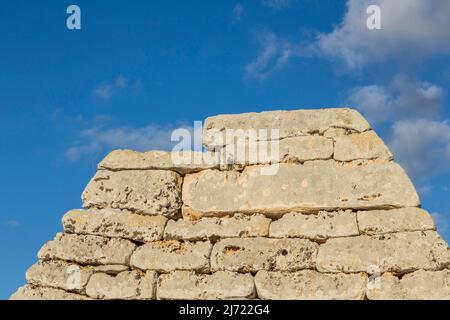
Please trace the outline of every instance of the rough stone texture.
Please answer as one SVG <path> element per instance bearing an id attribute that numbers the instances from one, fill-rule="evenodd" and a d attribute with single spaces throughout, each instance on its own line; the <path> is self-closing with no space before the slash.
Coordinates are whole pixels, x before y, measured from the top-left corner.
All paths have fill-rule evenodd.
<path id="1" fill-rule="evenodd" d="M 259 299 L 284 300 L 315 300 L 344 299 L 359 300 L 364 298 L 365 294 L 367 276 L 364 274 L 324 274 L 314 271 L 306 270 L 295 272 L 277 272 L 259 271 L 255 277 L 255 283 Z"/>
<path id="2" fill-rule="evenodd" d="M 62 220 L 65 232 L 81 234 L 89 234 L 110 237 L 117 237 L 129 239 L 140 242 L 148 242 L 162 239 L 164 229 L 167 219 L 162 216 L 148 216 L 135 214 L 124 211 L 109 209 L 103 209 L 101 210 L 72 210 L 65 214 Z"/>
<path id="3" fill-rule="evenodd" d="M 77 262 L 83 264 L 91 264 L 95 265 L 102 264 L 128 264 L 129 258 L 137 246 L 128 240 L 113 238 L 111 239 L 99 236 L 64 234 L 60 233 L 56 235 L 55 239 L 49 242 L 42 247 L 38 254 L 38 258 L 42 260 L 58 259 Z"/>
<path id="4" fill-rule="evenodd" d="M 155 290 L 157 275 L 154 271 L 148 271 L 145 273 L 135 270 L 133 271 L 125 271 L 113 276 L 103 273 L 95 273 L 89 280 L 86 290 L 87 295 L 95 299 L 104 299 L 108 300 L 119 299 L 154 299 L 155 295 Z"/>
<path id="5" fill-rule="evenodd" d="M 370 129 L 370 125 L 367 122 L 356 110 L 344 108 L 338 109 L 295 110 L 293 111 L 272 111 L 257 113 L 252 112 L 248 113 L 229 115 L 221 115 L 207 118 L 204 125 L 203 140 L 203 144 L 208 148 L 213 148 L 217 146 L 219 142 L 213 137 L 218 131 L 222 131 L 226 129 L 231 129 L 235 130 L 240 129 L 246 130 L 251 129 L 257 130 L 262 129 L 278 129 L 280 138 L 309 135 L 317 133 L 321 134 L 328 129 L 333 128 L 342 128 L 362 132 Z M 270 131 L 268 134 L 270 138 Z"/>
<path id="6" fill-rule="evenodd" d="M 83 292 L 86 285 L 89 279 L 94 272 L 93 267 L 83 267 L 75 264 L 57 260 L 52 260 L 48 261 L 40 261 L 29 268 L 26 274 L 27 283 L 34 285 L 45 287 L 52 287 L 62 289 L 69 291 Z"/>
<path id="7" fill-rule="evenodd" d="M 211 266 L 212 270 L 227 270 L 241 272 L 255 272 L 259 270 L 283 270 L 293 271 L 315 267 L 315 263 L 318 245 L 316 243 L 303 239 L 279 239 L 257 238 L 231 238 L 221 240 L 214 245 L 211 255 Z"/>
<path id="8" fill-rule="evenodd" d="M 218 299 L 226 299 L 253 298 L 255 294 L 254 283 L 252 275 L 248 274 L 243 274 L 226 271 L 218 271 L 212 274 L 197 274 L 187 271 L 176 271 L 172 273 L 160 275 L 158 283 L 157 295 L 158 299 L 184 299 L 195 300 Z"/>
<path id="9" fill-rule="evenodd" d="M 33 286 L 29 284 L 19 288 L 10 298 L 10 300 L 90 300 L 88 297 L 78 294 L 64 291 L 64 290 L 53 288 Z"/>
<path id="10" fill-rule="evenodd" d="M 404 208 L 389 210 L 361 211 L 357 213 L 358 225 L 361 232 L 362 233 L 370 235 L 396 232 L 407 231 L 435 230 L 435 225 L 433 219 L 429 213 L 424 210 L 419 208 L 412 207 L 410 208 Z"/>
<path id="11" fill-rule="evenodd" d="M 259 166 L 248 167 L 241 173 L 231 173 L 214 170 L 208 170 L 186 176 L 183 185 L 183 200 L 185 207 L 182 214 L 198 216 L 223 214 L 237 212 L 277 215 L 291 211 L 317 211 L 321 209 L 332 210 L 343 208 L 363 209 L 411 206 L 419 206 L 418 196 L 411 182 L 399 165 L 392 162 L 361 166 L 347 166 L 339 165 L 331 161 L 311 161 L 303 165 L 289 164 L 280 164 L 276 175 L 261 175 Z"/>
<path id="12" fill-rule="evenodd" d="M 133 254 L 130 261 L 131 266 L 144 270 L 155 270 L 161 272 L 169 272 L 175 270 L 182 270 L 209 271 L 209 258 L 212 246 L 209 241 L 201 242 L 182 242 L 174 240 L 167 240 L 148 243 L 137 248 Z"/>
<path id="13" fill-rule="evenodd" d="M 388 160 L 392 160 L 392 154 L 383 142 L 373 130 L 367 132 L 338 136 L 334 138 L 334 159 L 340 161 L 348 161 L 360 159 L 369 159 L 382 158 Z"/>
<path id="14" fill-rule="evenodd" d="M 232 161 L 233 165 L 250 165 L 289 162 L 287 163 L 299 163 L 310 160 L 324 160 L 333 158 L 333 140 L 322 136 L 302 136 L 300 137 L 287 138 L 280 140 L 267 142 L 251 141 L 253 142 L 246 141 L 222 148 L 220 152 L 220 169 L 227 169 L 227 164 Z"/>
<path id="15" fill-rule="evenodd" d="M 183 174 L 195 172 L 207 169 L 218 168 L 218 161 L 217 156 L 213 157 L 209 155 L 213 161 L 200 161 L 197 159 L 204 159 L 205 154 L 200 152 L 185 151 L 175 153 L 163 151 L 150 151 L 142 153 L 130 150 L 114 150 L 103 159 L 98 166 L 99 169 L 105 169 L 113 171 L 128 170 L 171 170 Z"/>
<path id="16" fill-rule="evenodd" d="M 101 265 L 97 266 L 92 266 L 93 270 L 97 272 L 102 272 L 107 274 L 114 275 L 124 271 L 128 271 L 129 269 L 129 267 L 124 265 Z"/>
<path id="17" fill-rule="evenodd" d="M 367 290 L 367 297 L 372 300 L 403 300 L 407 299 L 414 300 L 450 300 L 450 270 L 445 270 L 433 272 L 421 270 L 417 271 L 406 275 L 400 279 L 389 273 L 385 273 L 379 278 L 375 278 L 373 283 L 369 284 Z"/>
<path id="18" fill-rule="evenodd" d="M 276 238 L 291 238 L 295 237 L 312 239 L 318 241 L 334 237 L 341 237 L 359 235 L 359 232 L 356 217 L 356 213 L 350 211 L 328 212 L 323 211 L 316 214 L 305 214 L 294 212 L 285 215 L 280 219 L 271 223 L 270 227 L 269 236 Z"/>
<path id="19" fill-rule="evenodd" d="M 99 208 L 108 208 L 127 209 L 143 214 L 156 215 L 160 214 L 168 217 L 172 217 L 178 214 L 181 204 L 181 197 L 180 192 L 181 178 L 179 174 L 173 171 L 153 170 L 145 170 L 141 171 L 137 170 L 119 171 L 116 172 L 99 170 L 89 183 L 82 195 L 83 207 L 90 208 L 94 207 Z"/>
<path id="20" fill-rule="evenodd" d="M 381 272 L 407 273 L 418 269 L 437 270 L 449 267 L 449 248 L 443 239 L 435 231 L 424 231 L 422 232 L 411 232 L 397 233 L 374 236 L 368 236 L 364 235 L 355 237 L 330 239 L 319 247 L 319 251 L 317 257 L 317 269 L 322 272 L 368 272 L 375 269 Z"/>
<path id="21" fill-rule="evenodd" d="M 165 229 L 164 236 L 165 239 L 181 239 L 194 241 L 195 240 L 203 240 L 219 238 L 248 237 L 263 237 L 268 235 L 269 231 L 269 227 L 271 220 L 261 215 L 256 215 L 248 216 L 240 214 L 236 214 L 231 217 L 216 218 L 214 217 L 207 217 L 194 221 L 180 219 L 176 221 L 170 219 Z"/>

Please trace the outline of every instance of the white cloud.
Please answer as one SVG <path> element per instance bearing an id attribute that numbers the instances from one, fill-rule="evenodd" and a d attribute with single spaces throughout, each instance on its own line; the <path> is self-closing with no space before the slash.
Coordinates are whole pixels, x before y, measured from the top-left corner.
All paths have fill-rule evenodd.
<path id="1" fill-rule="evenodd" d="M 291 0 L 262 0 L 262 4 L 273 9 L 279 10 L 288 6 L 294 1 Z"/>
<path id="2" fill-rule="evenodd" d="M 128 84 L 128 79 L 127 79 L 121 75 L 118 75 L 114 80 L 100 85 L 96 87 L 93 91 L 93 95 L 97 97 L 98 98 L 105 100 L 110 100 L 114 94 L 115 94 L 120 90 L 124 89 Z"/>
<path id="3" fill-rule="evenodd" d="M 72 146 L 66 150 L 66 156 L 69 161 L 76 161 L 85 156 L 98 156 L 102 153 L 117 149 L 130 149 L 138 151 L 161 150 L 171 150 L 176 143 L 171 141 L 171 135 L 174 129 L 184 128 L 190 131 L 193 138 L 193 127 L 182 123 L 178 123 L 173 125 L 167 125 L 163 126 L 156 124 L 152 124 L 142 127 L 133 127 L 127 126 L 109 127 L 105 125 L 96 125 L 90 128 L 82 130 L 78 136 L 78 141 Z M 196 139 L 201 139 L 201 132 L 195 135 Z"/>
<path id="4" fill-rule="evenodd" d="M 319 34 L 317 41 L 318 48 L 324 55 L 335 58 L 343 59 L 349 68 L 360 68 L 368 64 L 382 61 L 392 58 L 398 58 L 403 60 L 407 58 L 418 58 L 435 54 L 450 54 L 450 1 L 438 0 L 348 0 L 346 13 L 340 25 L 336 26 L 331 33 Z M 366 25 L 367 15 L 366 10 L 368 6 L 376 3 L 381 9 L 382 30 L 369 30 Z"/>
<path id="5" fill-rule="evenodd" d="M 411 177 L 420 180 L 425 180 L 431 176 L 445 172 L 450 169 L 450 124 L 446 121 L 438 121 L 423 119 L 416 119 L 414 120 L 400 120 L 393 125 L 391 139 L 388 144 L 396 159 L 406 170 Z"/>
<path id="6" fill-rule="evenodd" d="M 241 3 L 238 2 L 234 7 L 233 10 L 233 20 L 236 21 L 241 21 L 243 17 L 244 13 L 244 8 Z"/>
<path id="7" fill-rule="evenodd" d="M 350 91 L 348 100 L 351 105 L 361 110 L 371 123 L 393 122 L 397 119 L 415 119 L 420 118 L 435 119 L 441 111 L 444 98 L 444 90 L 439 86 L 411 78 L 405 75 L 396 75 L 388 86 L 371 85 L 353 88 Z"/>
<path id="8" fill-rule="evenodd" d="M 260 44 L 260 52 L 254 61 L 246 65 L 244 69 L 244 79 L 249 80 L 255 80 L 262 81 L 266 80 L 268 76 L 281 69 L 289 62 L 291 58 L 302 55 L 302 51 L 301 47 L 290 42 L 279 38 L 274 33 L 268 32 L 262 32 L 258 34 L 258 40 Z"/>

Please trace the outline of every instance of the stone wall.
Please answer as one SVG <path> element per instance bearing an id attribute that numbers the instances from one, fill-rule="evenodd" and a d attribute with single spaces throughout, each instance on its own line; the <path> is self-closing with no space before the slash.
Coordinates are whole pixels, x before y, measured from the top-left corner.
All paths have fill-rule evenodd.
<path id="1" fill-rule="evenodd" d="M 360 114 L 350 109 L 323 109 L 317 110 L 279 111 L 217 116 L 205 120 L 204 145 L 220 157 L 220 148 L 212 134 L 229 129 L 279 128 L 279 162 L 247 161 L 224 167 L 220 161 L 204 164 L 187 161 L 182 165 L 174 162 L 170 153 L 158 151 L 140 153 L 128 150 L 112 151 L 98 166 L 98 171 L 83 192 L 82 198 L 84 210 L 71 210 L 62 219 L 64 231 L 42 247 L 38 254 L 39 261 L 26 273 L 27 284 L 13 295 L 11 299 L 450 299 L 450 260 L 448 244 L 438 235 L 432 217 L 423 209 L 413 185 L 401 167 L 395 163 L 389 150 Z M 277 165 L 276 175 L 262 175 L 260 169 Z M 189 160 L 199 155 L 194 152 L 184 152 L 183 158 Z"/>

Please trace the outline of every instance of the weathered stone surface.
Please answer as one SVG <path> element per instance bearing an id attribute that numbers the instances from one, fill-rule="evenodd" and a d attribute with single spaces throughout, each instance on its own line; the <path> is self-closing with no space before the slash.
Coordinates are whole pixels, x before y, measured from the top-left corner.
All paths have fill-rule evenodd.
<path id="1" fill-rule="evenodd" d="M 195 300 L 220 299 L 253 298 L 255 294 L 254 283 L 252 275 L 248 274 L 242 274 L 226 271 L 219 271 L 212 274 L 198 274 L 188 271 L 176 271 L 169 274 L 161 274 L 158 281 L 157 295 L 158 299 L 182 299 Z"/>
<path id="2" fill-rule="evenodd" d="M 255 237 L 263 237 L 268 235 L 269 227 L 271 220 L 262 215 L 253 215 L 251 216 L 239 214 L 235 214 L 234 216 L 221 218 L 211 217 L 212 218 L 207 217 L 193 221 L 181 219 L 176 221 L 172 220 L 169 220 L 165 229 L 164 235 L 164 239 L 204 240 L 212 238 Z"/>
<path id="3" fill-rule="evenodd" d="M 407 208 L 404 208 L 388 210 L 360 211 L 357 213 L 358 225 L 361 232 L 362 233 L 370 235 L 406 231 L 435 230 L 435 225 L 433 219 L 429 213 L 422 209 L 414 207 Z"/>
<path id="4" fill-rule="evenodd" d="M 375 278 L 373 282 L 368 284 L 367 291 L 367 297 L 372 300 L 402 300 L 406 299 L 413 300 L 450 300 L 450 270 L 434 271 L 429 271 L 419 270 L 404 276 L 400 279 L 389 273 L 385 273 L 379 278 Z"/>
<path id="5" fill-rule="evenodd" d="M 181 242 L 174 240 L 168 240 L 166 241 L 159 241 L 148 243 L 138 248 L 133 254 L 130 261 L 131 266 L 144 270 L 156 270 L 162 272 L 169 272 L 175 270 L 193 270 L 201 272 L 209 270 L 209 258 L 212 246 L 209 241 L 201 242 Z"/>
<path id="6" fill-rule="evenodd" d="M 306 270 L 295 272 L 275 272 L 259 271 L 255 277 L 255 283 L 259 299 L 282 300 L 311 300 L 348 299 L 355 300 L 364 298 L 367 278 L 366 274 L 324 274 L 314 271 Z"/>
<path id="7" fill-rule="evenodd" d="M 114 275 L 124 271 L 128 271 L 129 269 L 129 267 L 125 265 L 101 265 L 97 266 L 92 266 L 92 269 L 97 272 L 100 272 L 112 275 Z"/>
<path id="8" fill-rule="evenodd" d="M 348 161 L 360 159 L 369 159 L 382 158 L 390 161 L 393 158 L 391 153 L 384 143 L 373 130 L 365 132 L 347 135 L 341 135 L 334 138 L 335 141 L 334 146 L 334 159 L 340 161 Z"/>
<path id="9" fill-rule="evenodd" d="M 214 246 L 211 255 L 211 266 L 212 270 L 225 270 L 243 272 L 255 272 L 261 270 L 282 270 L 293 271 L 315 267 L 315 262 L 318 246 L 316 243 L 303 239 L 279 239 L 257 238 L 231 238 L 218 241 Z"/>
<path id="10" fill-rule="evenodd" d="M 155 293 L 157 274 L 153 271 L 148 271 L 145 273 L 135 270 L 131 271 L 125 271 L 113 276 L 103 273 L 95 273 L 90 279 L 86 288 L 87 295 L 95 299 L 104 299 L 108 300 L 119 299 L 154 299 Z"/>
<path id="11" fill-rule="evenodd" d="M 127 264 L 132 253 L 137 246 L 128 240 L 115 238 L 109 239 L 104 237 L 89 235 L 62 234 L 60 233 L 56 235 L 55 239 L 49 242 L 42 247 L 38 254 L 38 259 L 45 260 L 57 259 L 77 262 L 83 264 L 91 264 L 95 265 L 102 264 Z"/>
<path id="12" fill-rule="evenodd" d="M 322 136 L 299 136 L 301 137 L 286 138 L 281 140 L 260 142 L 258 141 L 243 141 L 237 142 L 233 145 L 229 145 L 223 148 L 218 152 L 220 155 L 220 168 L 225 170 L 231 161 L 234 165 L 250 165 L 289 162 L 297 163 L 312 160 L 322 160 L 331 159 L 333 155 L 333 140 Z"/>
<path id="13" fill-rule="evenodd" d="M 242 173 L 213 170 L 207 170 L 194 174 L 185 176 L 183 187 L 183 199 L 184 203 L 183 214 L 198 216 L 207 215 L 212 216 L 237 212 L 250 213 L 262 213 L 268 215 L 278 215 L 292 211 L 317 211 L 322 209 L 327 211 L 350 208 L 357 209 L 372 209 L 411 206 L 419 206 L 419 200 L 416 192 L 411 182 L 401 167 L 391 162 L 386 162 L 363 166 L 349 166 L 341 165 L 331 161 L 311 161 L 302 165 L 292 164 L 279 164 L 275 175 L 261 175 L 260 166 L 246 167 Z"/>
<path id="14" fill-rule="evenodd" d="M 48 261 L 40 261 L 29 268 L 26 274 L 27 283 L 38 286 L 58 288 L 71 291 L 83 292 L 86 285 L 94 270 L 90 267 L 83 267 L 75 264 L 57 260 L 52 260 Z"/>
<path id="15" fill-rule="evenodd" d="M 359 235 L 358 227 L 356 217 L 356 213 L 349 211 L 327 212 L 323 211 L 316 214 L 305 214 L 294 212 L 285 215 L 280 219 L 271 223 L 270 227 L 269 236 L 276 238 L 293 238 L 295 237 L 313 239 L 319 241 L 329 238 L 336 237 L 341 237 Z"/>
<path id="16" fill-rule="evenodd" d="M 113 209 L 105 209 L 99 210 L 93 209 L 88 211 L 82 210 L 72 210 L 65 214 L 62 221 L 65 231 L 69 233 L 88 234 L 110 237 L 116 237 L 125 238 L 140 242 L 148 242 L 162 239 L 164 229 L 167 219 L 163 216 L 151 216 L 141 215 Z"/>
<path id="17" fill-rule="evenodd" d="M 437 270 L 445 268 L 449 266 L 449 248 L 443 239 L 435 231 L 425 231 L 421 232 L 411 232 L 397 233 L 374 236 L 368 236 L 364 235 L 356 237 L 330 239 L 319 247 L 319 251 L 317 257 L 317 269 L 322 272 L 368 272 L 372 270 L 384 272 L 407 273 L 418 269 Z"/>
<path id="18" fill-rule="evenodd" d="M 367 122 L 356 110 L 344 108 L 338 108 L 336 109 L 298 110 L 290 111 L 272 111 L 257 113 L 252 112 L 248 113 L 229 115 L 220 115 L 207 118 L 205 122 L 203 136 L 203 144 L 209 148 L 213 148 L 218 145 L 218 141 L 213 137 L 219 131 L 223 131 L 226 129 L 231 129 L 236 130 L 241 129 L 246 130 L 251 129 L 255 130 L 264 129 L 279 129 L 279 138 L 302 136 L 317 133 L 321 134 L 329 128 L 342 128 L 362 132 L 370 129 L 370 125 Z M 270 131 L 267 136 L 270 138 Z"/>
<path id="19" fill-rule="evenodd" d="M 17 292 L 13 294 L 10 298 L 10 300 L 91 300 L 87 297 L 79 294 L 67 292 L 63 290 L 54 288 L 42 287 L 35 286 L 31 285 L 26 285 L 19 288 Z"/>
<path id="20" fill-rule="evenodd" d="M 83 207 L 90 208 L 107 208 L 126 209 L 144 214 L 155 215 L 161 214 L 170 217 L 176 216 L 178 214 L 181 204 L 180 188 L 182 179 L 178 173 L 172 171 L 154 170 L 135 170 L 119 171 L 113 172 L 111 171 L 99 170 L 89 183 L 82 195 Z"/>
<path id="21" fill-rule="evenodd" d="M 201 152 L 186 151 L 178 152 L 154 151 L 150 151 L 142 153 L 130 150 L 114 150 L 103 159 L 98 166 L 99 169 L 105 169 L 114 171 L 127 170 L 171 170 L 183 174 L 195 172 L 207 169 L 218 168 L 218 159 L 209 154 L 209 158 L 205 158 L 205 154 Z"/>

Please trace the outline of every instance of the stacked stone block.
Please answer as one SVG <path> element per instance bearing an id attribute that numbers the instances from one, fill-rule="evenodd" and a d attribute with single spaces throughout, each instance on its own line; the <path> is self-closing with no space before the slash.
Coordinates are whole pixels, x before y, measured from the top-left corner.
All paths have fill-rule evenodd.
<path id="1" fill-rule="evenodd" d="M 205 164 L 174 164 L 170 152 L 154 151 L 140 153 L 128 150 L 114 150 L 99 165 L 99 170 L 89 183 L 82 196 L 84 210 L 71 210 L 62 219 L 64 230 L 38 252 L 38 261 L 26 274 L 27 284 L 12 295 L 12 299 L 359 299 L 450 299 L 450 264 L 449 247 L 438 234 L 431 216 L 423 209 L 413 185 L 401 167 L 393 161 L 392 154 L 360 114 L 351 109 L 322 109 L 316 110 L 278 111 L 212 117 L 205 120 L 204 147 L 218 151 L 212 133 L 229 129 L 280 128 L 279 164 L 247 161 L 231 169 L 222 166 L 220 162 Z M 276 175 L 260 175 L 260 168 L 279 165 Z M 199 155 L 194 152 L 184 152 L 182 156 L 188 160 Z"/>

